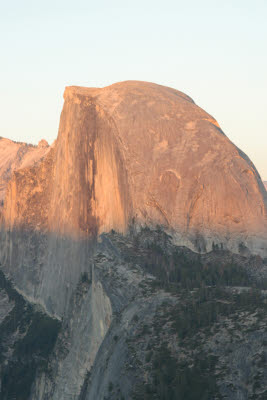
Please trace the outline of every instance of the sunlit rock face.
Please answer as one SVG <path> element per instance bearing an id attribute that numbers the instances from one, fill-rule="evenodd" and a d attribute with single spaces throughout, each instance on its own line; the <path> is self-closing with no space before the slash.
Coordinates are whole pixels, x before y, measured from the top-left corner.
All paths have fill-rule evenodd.
<path id="1" fill-rule="evenodd" d="M 112 229 L 123 232 L 127 231 L 129 224 L 162 225 L 171 232 L 177 242 L 182 243 L 198 251 L 208 251 L 214 241 L 237 252 L 241 242 L 254 253 L 265 254 L 266 230 L 266 192 L 256 169 L 246 155 L 241 151 L 224 135 L 216 120 L 196 105 L 191 98 L 180 92 L 170 88 L 146 82 L 128 81 L 101 88 L 67 87 L 64 95 L 65 101 L 61 117 L 58 138 L 51 154 L 38 167 L 21 170 L 10 183 L 4 213 L 5 224 L 29 227 L 72 237 L 87 237 Z"/>
<path id="2" fill-rule="evenodd" d="M 48 224 L 51 231 L 74 236 L 86 236 L 113 229 L 123 231 L 127 229 L 128 219 L 132 215 L 130 189 L 127 173 L 127 166 L 123 147 L 112 118 L 92 96 L 90 89 L 81 90 L 81 94 L 76 88 L 67 88 L 65 92 L 65 102 L 61 116 L 60 125 L 55 154 L 54 177 Z"/>
<path id="3" fill-rule="evenodd" d="M 263 182 L 266 190 L 267 190 L 267 181 L 265 181 Z"/>
<path id="4" fill-rule="evenodd" d="M 0 202 L 3 203 L 5 197 L 7 185 L 11 178 L 13 172 L 19 169 L 38 164 L 43 157 L 47 154 L 50 148 L 48 144 L 45 140 L 41 140 L 37 146 L 32 146 L 34 145 L 19 142 L 15 142 L 11 140 L 1 137 L 0 140 Z"/>

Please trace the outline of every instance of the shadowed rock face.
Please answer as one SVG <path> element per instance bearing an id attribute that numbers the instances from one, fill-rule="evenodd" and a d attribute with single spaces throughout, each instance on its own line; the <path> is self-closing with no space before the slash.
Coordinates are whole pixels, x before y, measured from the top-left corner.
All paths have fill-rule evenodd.
<path id="1" fill-rule="evenodd" d="M 61 116 L 58 138 L 52 155 L 39 166 L 21 171 L 15 176 L 9 186 L 4 214 L 5 226 L 14 225 L 40 229 L 73 237 L 82 237 L 114 229 L 123 232 L 127 230 L 129 223 L 163 225 L 175 236 L 177 241 L 197 250 L 205 251 L 211 248 L 212 242 L 221 243 L 236 251 L 242 241 L 253 252 L 264 254 L 266 237 L 266 192 L 257 171 L 247 156 L 229 141 L 213 118 L 199 107 L 186 95 L 173 89 L 151 83 L 130 81 L 115 84 L 102 89 L 77 87 L 67 87 L 64 94 L 65 102 Z M 26 213 L 30 202 L 32 214 Z"/>

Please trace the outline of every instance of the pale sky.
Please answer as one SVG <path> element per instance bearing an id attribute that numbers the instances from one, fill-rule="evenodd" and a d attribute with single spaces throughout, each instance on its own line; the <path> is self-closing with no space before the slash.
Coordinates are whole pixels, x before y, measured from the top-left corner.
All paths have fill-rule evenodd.
<path id="1" fill-rule="evenodd" d="M 228 137 L 249 156 L 256 166 L 263 179 L 267 179 L 267 0 L 135 0 L 131 1 L 123 0 L 63 0 L 0 0 L 0 111 L 0 135 L 15 140 L 36 143 L 43 137 L 51 143 L 57 136 L 64 87 L 68 85 L 96 86 L 102 87 L 116 82 L 130 79 L 148 81 L 170 86 L 184 92 L 194 99 L 197 104 L 215 117 Z"/>

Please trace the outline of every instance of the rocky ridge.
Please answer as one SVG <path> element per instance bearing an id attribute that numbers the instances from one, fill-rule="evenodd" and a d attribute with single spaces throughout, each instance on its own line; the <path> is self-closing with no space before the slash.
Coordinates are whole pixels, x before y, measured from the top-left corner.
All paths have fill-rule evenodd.
<path id="1" fill-rule="evenodd" d="M 33 145 L 25 143 L 17 142 L 1 137 L 0 140 L 0 201 L 2 204 L 5 198 L 7 185 L 11 178 L 14 171 L 38 164 L 44 157 L 48 152 L 50 148 L 48 144 L 44 139 L 39 142 L 38 146 Z"/>
<path id="2" fill-rule="evenodd" d="M 35 163 L 14 171 L 8 185 L 1 217 L 0 255 L 4 279 L 13 282 L 15 291 L 26 301 L 60 324 L 55 341 L 47 353 L 45 367 L 37 356 L 36 372 L 28 382 L 28 395 L 20 400 L 153 399 L 163 390 L 174 396 L 186 389 L 174 376 L 184 376 L 185 381 L 194 383 L 203 397 L 210 396 L 246 399 L 253 395 L 262 400 L 266 394 L 264 370 L 261 366 L 259 378 L 253 366 L 259 357 L 265 357 L 264 327 L 266 259 L 266 191 L 255 168 L 247 156 L 232 144 L 212 117 L 201 109 L 186 95 L 173 89 L 149 83 L 131 81 L 116 84 L 103 89 L 72 87 L 66 88 L 57 141 L 49 150 L 43 142 L 38 149 L 48 152 Z M 157 365 L 172 365 L 177 374 L 171 377 L 175 394 L 165 381 L 161 382 Z M 237 381 L 224 367 L 231 359 L 230 350 L 235 351 Z M 246 369 L 241 367 L 243 354 L 249 347 L 251 351 L 247 367 L 253 370 L 252 381 L 248 380 Z M 237 340 L 235 348 L 231 347 L 231 330 L 237 330 L 236 320 L 244 330 L 244 335 Z M 4 322 L 13 304 L 3 292 Z M 9 366 L 14 364 L 12 342 L 3 362 Z M 209 361 L 202 374 L 198 373 L 208 353 Z M 5 400 L 15 396 L 5 385 Z M 188 320 L 183 310 L 194 309 Z M 199 344 L 199 351 L 192 349 L 195 339 Z M 23 356 L 24 361 L 31 364 L 32 358 Z M 246 332 L 246 325 L 251 325 L 251 331 Z M 224 328 L 222 336 L 215 335 Z M 222 291 L 213 291 L 218 285 Z M 150 355 L 149 342 L 153 344 Z M 215 366 L 219 376 L 213 373 Z M 200 382 L 194 381 L 199 374 Z M 219 305 L 211 309 L 211 304 Z"/>
<path id="3" fill-rule="evenodd" d="M 244 257 L 216 247 L 208 254 L 199 255 L 186 248 L 173 245 L 171 237 L 158 227 L 155 231 L 146 228 L 126 236 L 115 232 L 101 235 L 94 256 L 88 263 L 86 272 L 82 273 L 60 324 L 56 319 L 44 319 L 51 329 L 47 327 L 45 333 L 53 338 L 54 326 L 59 329 L 56 340 L 48 350 L 44 364 L 42 360 L 35 356 L 35 372 L 25 387 L 25 396 L 18 399 L 107 400 L 124 399 L 141 400 L 186 398 L 195 400 L 218 399 L 264 400 L 267 392 L 266 379 L 267 346 L 266 335 L 266 311 L 267 265 L 259 256 Z M 10 369 L 17 362 L 12 357 L 12 343 L 4 344 L 10 350 L 4 355 Z M 7 400 L 11 399 L 15 389 L 7 384 L 0 373 Z M 6 313 L 10 313 L 15 304 L 7 301 L 7 295 L 3 293 Z M 23 355 L 24 366 L 31 368 L 31 357 Z M 27 341 L 29 350 L 34 345 L 35 337 L 30 336 Z M 25 343 L 23 327 L 21 337 L 15 336 L 16 341 Z M 17 349 L 16 358 L 21 355 Z"/>

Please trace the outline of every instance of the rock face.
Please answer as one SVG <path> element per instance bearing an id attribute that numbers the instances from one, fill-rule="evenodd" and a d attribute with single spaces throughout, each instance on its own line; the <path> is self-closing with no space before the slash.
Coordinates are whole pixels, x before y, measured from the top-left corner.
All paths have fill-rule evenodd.
<path id="1" fill-rule="evenodd" d="M 64 94 L 65 102 L 61 117 L 58 138 L 49 162 L 45 161 L 38 167 L 18 174 L 10 184 L 4 214 L 5 225 L 36 229 L 36 225 L 49 232 L 74 237 L 84 237 L 112 230 L 126 232 L 130 223 L 165 226 L 175 236 L 177 241 L 199 251 L 209 251 L 214 241 L 238 252 L 238 247 L 242 242 L 253 252 L 264 254 L 266 242 L 266 192 L 257 171 L 247 156 L 229 141 L 213 118 L 199 107 L 186 95 L 173 89 L 149 83 L 130 81 L 115 84 L 102 89 L 75 87 L 67 87 Z M 33 214 L 23 213 L 30 203 Z"/>
<path id="2" fill-rule="evenodd" d="M 11 178 L 13 171 L 30 166 L 36 165 L 47 153 L 50 149 L 48 144 L 44 139 L 39 143 L 38 147 L 24 143 L 16 142 L 4 138 L 0 138 L 0 202 L 3 202 L 6 193 L 6 189 L 7 185 Z"/>
<path id="3" fill-rule="evenodd" d="M 55 321 L 61 320 L 61 328 L 45 368 L 38 362 L 38 370 L 28 382 L 31 400 L 74 400 L 120 398 L 110 385 L 110 381 L 118 382 L 123 372 L 128 376 L 121 390 L 125 398 L 131 399 L 131 392 L 136 383 L 133 374 L 123 371 L 125 363 L 132 369 L 126 348 L 128 336 L 143 335 L 134 328 L 147 329 L 134 319 L 135 313 L 140 320 L 154 318 L 166 297 L 173 305 L 177 300 L 152 284 L 159 269 L 167 281 L 177 285 L 177 277 L 184 274 L 175 272 L 185 258 L 183 254 L 176 260 L 177 248 L 166 251 L 176 244 L 183 244 L 197 252 L 232 250 L 240 255 L 228 254 L 230 264 L 255 268 L 253 279 L 267 278 L 266 266 L 260 257 L 244 258 L 252 253 L 266 256 L 266 191 L 255 168 L 247 156 L 232 144 L 212 117 L 201 109 L 186 95 L 173 89 L 149 83 L 131 81 L 116 84 L 102 89 L 74 87 L 66 87 L 64 107 L 61 116 L 58 138 L 50 149 L 43 140 L 30 154 L 41 155 L 15 169 L 8 184 L 1 214 L 0 259 L 4 283 L 7 276 L 12 280 L 16 293 L 23 295 L 25 302 L 39 308 Z M 203 259 L 203 272 L 210 256 L 191 252 L 187 267 Z M 9 314 L 13 301 L 4 295 L 5 315 Z M 252 364 L 257 352 L 256 339 L 247 336 L 247 343 L 253 342 Z M 148 370 L 143 369 L 138 377 L 140 385 Z M 5 356 L 7 363 L 13 368 L 11 353 Z M 202 284 L 213 285 L 213 270 L 210 279 Z M 103 370 L 108 363 L 107 355 L 111 357 L 110 368 Z M 148 239 L 159 231 L 156 241 Z M 155 266 L 155 271 L 147 270 L 148 265 Z M 138 352 L 144 355 L 142 342 Z M 240 385 L 244 387 L 246 379 L 242 377 Z M 193 280 L 190 271 L 186 282 Z M 224 357 L 219 366 L 223 371 Z M 12 335 L 18 331 L 12 325 Z M 228 291 L 221 302 L 227 301 Z M 219 389 L 224 395 L 228 388 Z M 227 332 L 225 341 L 231 342 Z M 167 339 L 175 342 L 176 336 Z M 261 326 L 258 335 L 263 335 Z M 210 303 L 207 297 L 207 310 Z M 139 398 L 145 398 L 142 392 Z"/>
<path id="4" fill-rule="evenodd" d="M 263 183 L 265 187 L 266 191 L 267 189 L 267 181 L 264 181 Z"/>
<path id="5" fill-rule="evenodd" d="M 54 145 L 49 149 L 43 141 L 30 154 L 46 154 L 42 161 L 15 171 L 8 185 L 2 214 L 1 257 L 3 266 L 18 287 L 29 297 L 42 304 L 51 313 L 60 318 L 64 313 L 82 273 L 88 269 L 88 262 L 92 258 L 98 236 L 113 229 L 124 234 L 141 226 L 163 226 L 172 236 L 175 243 L 185 245 L 195 251 L 208 252 L 215 245 L 245 254 L 254 253 L 266 256 L 266 191 L 253 164 L 224 134 L 215 120 L 198 106 L 186 95 L 173 89 L 146 82 L 129 81 L 115 84 L 102 89 L 75 87 L 67 87 L 64 94 L 65 102 L 61 116 L 58 137 Z"/>

